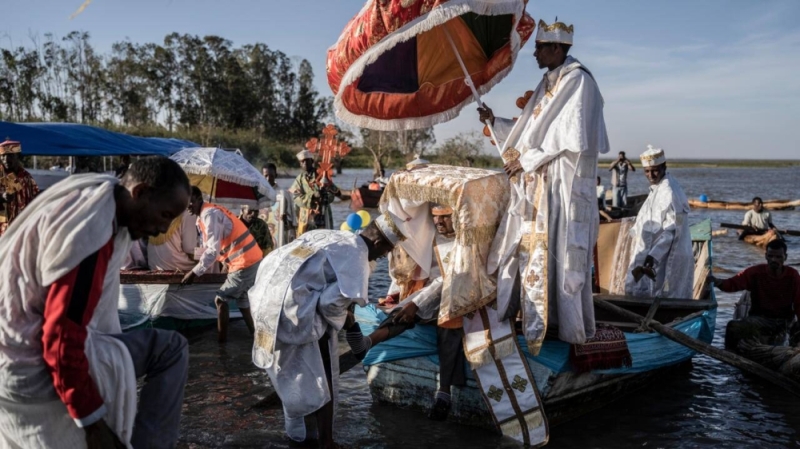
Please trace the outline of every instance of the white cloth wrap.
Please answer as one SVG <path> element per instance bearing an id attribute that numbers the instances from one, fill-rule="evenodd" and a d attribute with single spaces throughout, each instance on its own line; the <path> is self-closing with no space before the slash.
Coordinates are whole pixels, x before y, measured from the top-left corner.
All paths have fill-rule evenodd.
<path id="1" fill-rule="evenodd" d="M 690 230 L 688 220 L 689 206 L 688 201 L 679 184 L 667 173 L 660 183 L 650 187 L 650 193 L 638 214 L 634 225 L 630 232 L 635 244 L 626 279 L 626 294 L 643 297 L 693 298 L 694 260 Z M 639 282 L 635 281 L 631 272 L 636 266 L 642 266 L 648 254 L 655 260 L 656 279 L 652 280 L 646 276 L 642 277 Z"/>
<path id="2" fill-rule="evenodd" d="M 42 314 L 49 286 L 72 270 L 111 239 L 116 212 L 114 190 L 119 181 L 113 176 L 89 174 L 71 176 L 49 188 L 27 207 L 0 241 L 0 268 L 6 275 L 0 279 L 0 309 L 4 311 L 0 320 L 0 401 L 3 411 L 0 415 L 0 447 L 40 448 L 85 447 L 85 434 L 69 416 L 65 406 L 57 396 L 42 356 L 41 334 Z M 117 309 L 119 293 L 119 271 L 128 253 L 131 242 L 129 232 L 121 227 L 114 239 L 114 251 L 108 266 L 101 297 L 89 324 L 85 350 L 92 378 L 105 402 L 107 413 L 103 418 L 129 448 L 136 411 L 136 378 L 129 352 L 122 343 L 107 335 L 121 332 Z"/>
<path id="3" fill-rule="evenodd" d="M 368 248 L 361 237 L 345 231 L 315 230 L 272 252 L 261 262 L 255 284 L 249 293 L 256 329 L 256 338 L 253 349 L 253 360 L 256 366 L 265 369 L 283 404 L 287 431 L 295 440 L 301 440 L 306 436 L 302 418 L 316 411 L 333 398 L 335 404 L 338 387 L 338 362 L 337 333 L 343 326 L 346 316 L 346 309 L 354 302 L 361 306 L 366 305 L 369 273 Z M 326 332 L 329 336 L 333 391 L 329 391 L 318 342 Z"/>
<path id="4" fill-rule="evenodd" d="M 548 307 L 551 323 L 558 323 L 560 340 L 580 345 L 594 335 L 594 313 L 591 288 L 592 251 L 597 238 L 598 214 L 596 197 L 596 168 L 598 155 L 610 151 L 603 114 L 603 99 L 591 74 L 575 58 L 569 57 L 561 67 L 547 73 L 516 122 L 498 118 L 494 130 L 504 149 L 514 148 L 521 153 L 520 162 L 525 172 L 515 184 L 518 203 L 512 204 L 498 231 L 490 253 L 488 272 L 498 270 L 498 303 L 502 313 L 507 306 L 517 268 L 517 253 L 523 221 L 532 219 L 533 183 L 525 180 L 541 169 L 546 170 L 547 184 L 549 251 Z"/>

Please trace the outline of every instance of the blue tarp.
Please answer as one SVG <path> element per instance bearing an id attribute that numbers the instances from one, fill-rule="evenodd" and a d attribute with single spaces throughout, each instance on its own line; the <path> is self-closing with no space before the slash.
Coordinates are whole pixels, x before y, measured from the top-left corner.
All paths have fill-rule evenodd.
<path id="1" fill-rule="evenodd" d="M 592 372 L 598 374 L 621 374 L 640 373 L 675 364 L 690 359 L 696 352 L 657 333 L 625 333 L 625 335 L 633 363 L 632 367 L 608 370 L 597 370 Z M 426 357 L 438 364 L 436 327 L 432 325 L 418 325 L 394 338 L 379 344 L 369 350 L 363 364 L 368 366 L 403 359 L 418 357 Z M 519 337 L 520 346 L 529 360 L 540 364 L 557 373 L 571 371 L 569 360 L 569 344 L 561 341 L 545 340 L 538 356 L 531 356 L 527 351 L 527 346 L 523 337 Z M 697 317 L 675 326 L 675 329 L 691 337 L 707 342 L 712 341 L 717 309 L 712 309 Z M 363 333 L 368 336 L 386 316 L 372 303 L 363 308 L 356 307 L 356 316 Z"/>
<path id="2" fill-rule="evenodd" d="M 0 140 L 8 139 L 21 142 L 23 155 L 53 156 L 108 156 L 131 155 L 159 155 L 168 156 L 184 148 L 197 147 L 195 143 L 178 139 L 137 137 L 114 132 L 91 126 L 71 123 L 15 123 L 0 121 Z"/>

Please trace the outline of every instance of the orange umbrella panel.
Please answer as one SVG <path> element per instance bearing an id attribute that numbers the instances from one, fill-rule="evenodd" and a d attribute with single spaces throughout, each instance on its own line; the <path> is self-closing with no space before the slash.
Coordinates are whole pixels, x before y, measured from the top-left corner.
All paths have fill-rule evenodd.
<path id="1" fill-rule="evenodd" d="M 454 118 L 462 107 L 472 100 L 472 91 L 464 82 L 465 76 L 458 60 L 460 56 L 476 87 L 484 93 L 505 76 L 513 64 L 515 55 L 519 48 L 531 35 L 535 25 L 532 18 L 525 13 L 520 20 L 513 14 L 483 15 L 468 11 L 436 25 L 437 16 L 419 17 L 423 22 L 429 19 L 432 25 L 416 34 L 407 30 L 408 38 L 391 46 L 377 43 L 368 51 L 363 52 L 362 60 L 372 60 L 366 64 L 358 60 L 347 63 L 359 52 L 349 47 L 341 54 L 342 47 L 345 43 L 364 45 L 361 36 L 344 36 L 328 54 L 328 77 L 332 88 L 337 94 L 337 116 L 353 124 L 380 129 L 408 129 L 429 126 Z M 342 76 L 343 64 L 363 71 L 351 82 L 346 82 L 353 75 Z M 447 35 L 458 50 L 457 56 Z M 352 22 L 345 33 L 354 29 Z M 402 26 L 397 33 L 403 33 Z"/>

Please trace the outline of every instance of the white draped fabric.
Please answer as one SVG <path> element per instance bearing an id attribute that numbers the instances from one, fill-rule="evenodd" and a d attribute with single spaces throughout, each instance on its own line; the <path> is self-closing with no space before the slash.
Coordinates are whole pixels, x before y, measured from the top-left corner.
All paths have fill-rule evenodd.
<path id="1" fill-rule="evenodd" d="M 505 151 L 516 149 L 525 173 L 512 182 L 515 191 L 511 203 L 493 243 L 488 270 L 498 270 L 498 307 L 502 317 L 508 310 L 515 278 L 521 276 L 526 324 L 526 337 L 533 353 L 538 352 L 548 321 L 558 325 L 560 340 L 581 345 L 595 330 L 591 285 L 592 252 L 597 238 L 598 214 L 595 194 L 597 155 L 610 151 L 603 114 L 603 100 L 592 74 L 576 59 L 569 56 L 563 65 L 546 73 L 518 120 L 496 119 L 495 132 Z M 533 251 L 526 264 L 520 262 L 520 245 L 523 240 L 535 238 L 535 232 L 547 232 L 546 245 L 540 245 L 541 251 Z M 543 282 L 536 267 L 549 267 L 545 275 L 546 298 L 539 298 L 535 288 Z M 536 199 L 537 183 L 542 183 L 541 198 Z M 538 316 L 544 309 L 546 316 Z"/>
<path id="2" fill-rule="evenodd" d="M 181 216 L 175 229 L 171 226 L 163 240 L 150 239 L 147 246 L 147 265 L 150 270 L 179 271 L 189 272 L 197 263 L 190 258 L 197 246 L 198 234 L 196 223 L 197 218 L 186 211 Z"/>
<path id="3" fill-rule="evenodd" d="M 636 296 L 648 297 L 693 298 L 694 260 L 690 230 L 688 220 L 689 206 L 688 201 L 679 184 L 669 173 L 658 184 L 650 187 L 650 193 L 638 214 L 634 225 L 630 232 L 634 242 L 634 248 L 626 279 L 626 294 Z M 642 266 L 648 254 L 655 259 L 656 280 L 652 280 L 645 275 L 637 283 L 630 271 L 637 266 Z"/>
<path id="4" fill-rule="evenodd" d="M 114 237 L 114 252 L 108 266 L 101 297 L 89 325 L 85 348 L 91 376 L 104 400 L 107 411 L 104 420 L 129 447 L 136 411 L 136 381 L 132 360 L 125 345 L 109 335 L 121 332 L 117 309 L 119 290 L 119 271 L 131 245 L 130 236 L 124 227 L 112 236 L 116 211 L 114 189 L 119 181 L 113 176 L 88 174 L 71 176 L 49 188 L 24 210 L 0 241 L 0 269 L 4 274 L 0 281 L 0 385 L 0 447 L 25 448 L 86 448 L 85 434 L 69 416 L 66 407 L 56 395 L 52 378 L 44 362 L 41 340 L 42 314 L 49 286 L 71 271 Z"/>
<path id="5" fill-rule="evenodd" d="M 255 365 L 265 370 L 283 403 L 287 434 L 296 440 L 302 440 L 306 437 L 303 417 L 316 411 L 332 399 L 336 402 L 338 374 L 337 332 L 343 327 L 347 309 L 351 304 L 366 305 L 369 273 L 368 250 L 362 238 L 350 232 L 326 230 L 315 230 L 272 252 L 261 262 L 254 287 L 249 292 L 256 329 L 253 357 Z M 326 333 L 330 336 L 329 345 L 333 377 L 333 392 L 329 391 L 318 342 Z"/>

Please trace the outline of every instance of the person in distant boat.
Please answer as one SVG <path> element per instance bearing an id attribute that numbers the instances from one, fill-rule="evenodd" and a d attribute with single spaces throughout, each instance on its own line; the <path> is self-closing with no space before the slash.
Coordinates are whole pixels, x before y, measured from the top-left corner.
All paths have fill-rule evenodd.
<path id="1" fill-rule="evenodd" d="M 340 191 L 327 176 L 321 180 L 317 180 L 314 158 L 314 154 L 307 150 L 302 150 L 296 156 L 303 170 L 296 178 L 289 190 L 293 196 L 295 205 L 299 208 L 299 216 L 297 232 L 298 236 L 310 230 L 317 229 L 333 229 L 332 211 L 330 206 L 336 196 L 342 196 Z"/>
<path id="2" fill-rule="evenodd" d="M 273 163 L 269 163 L 264 166 L 263 171 L 268 182 L 276 192 L 276 202 L 270 209 L 267 219 L 270 229 L 275 241 L 275 248 L 289 243 L 294 239 L 297 226 L 297 218 L 292 194 L 286 189 L 280 188 L 276 182 L 277 176 L 277 166 Z M 279 226 L 281 219 L 283 222 L 283 234 L 281 243 L 278 238 Z"/>
<path id="3" fill-rule="evenodd" d="M 46 190 L 10 227 L 0 243 L 0 301 L 2 337 L 0 341 L 0 447 L 49 449 L 74 448 L 100 449 L 141 448 L 174 448 L 177 444 L 189 356 L 187 340 L 176 332 L 158 329 L 141 329 L 122 333 L 118 311 L 121 266 L 132 240 L 164 233 L 173 219 L 185 211 L 189 198 L 189 178 L 177 163 L 165 157 L 148 157 L 136 161 L 121 180 L 109 175 L 94 174 L 67 177 Z M 145 379 L 137 395 L 137 378 Z"/>
<path id="4" fill-rule="evenodd" d="M 770 344 L 781 344 L 795 316 L 800 319 L 800 274 L 794 268 L 785 266 L 787 255 L 787 244 L 781 240 L 774 240 L 767 245 L 765 255 L 767 263 L 750 267 L 728 279 L 717 279 L 713 276 L 709 276 L 709 281 L 716 287 L 725 292 L 735 292 L 746 290 L 750 291 L 750 310 L 745 318 L 730 321 L 726 328 L 725 344 L 728 349 L 738 350 L 740 340 L 756 339 L 759 343 Z"/>
<path id="5" fill-rule="evenodd" d="M 691 237 L 688 220 L 689 206 L 686 196 L 678 183 L 667 171 L 667 163 L 664 150 L 649 147 L 640 157 L 645 175 L 650 183 L 650 192 L 642 207 L 630 232 L 634 242 L 633 256 L 630 262 L 625 289 L 627 295 L 645 297 L 692 298 L 693 292 L 694 260 Z"/>
<path id="6" fill-rule="evenodd" d="M 250 291 L 257 329 L 253 349 L 253 361 L 256 366 L 266 370 L 271 382 L 282 402 L 287 435 L 293 442 L 309 444 L 312 438 L 306 432 L 304 417 L 314 414 L 317 420 L 319 448 L 337 448 L 333 440 L 333 421 L 339 374 L 338 367 L 337 332 L 343 328 L 353 326 L 348 322 L 348 308 L 355 304 L 366 306 L 368 299 L 368 281 L 375 260 L 386 255 L 399 241 L 399 237 L 388 224 L 385 216 L 373 220 L 359 235 L 347 231 L 319 230 L 309 232 L 268 255 L 259 268 L 254 287 Z"/>
<path id="7" fill-rule="evenodd" d="M 39 189 L 35 181 L 28 171 L 24 169 L 19 157 L 21 146 L 18 142 L 8 140 L 0 144 L 0 237 L 4 234 L 7 228 L 39 193 Z"/>
<path id="8" fill-rule="evenodd" d="M 193 185 L 188 211 L 197 218 L 197 225 L 202 234 L 204 251 L 195 267 L 184 276 L 181 284 L 191 284 L 195 278 L 206 273 L 217 260 L 227 265 L 227 278 L 216 294 L 215 303 L 218 315 L 218 339 L 220 343 L 226 342 L 230 315 L 228 301 L 235 300 L 249 330 L 253 334 L 254 328 L 247 291 L 253 286 L 263 252 L 245 224 L 224 207 L 204 202 L 201 190 Z"/>
<path id="9" fill-rule="evenodd" d="M 771 213 L 763 209 L 763 200 L 759 197 L 754 197 L 752 201 L 752 209 L 747 211 L 741 225 L 751 228 L 740 231 L 739 240 L 749 235 L 763 235 L 769 233 L 774 233 L 780 239 L 780 233 L 773 223 Z"/>
<path id="10" fill-rule="evenodd" d="M 400 276 L 409 280 L 399 283 L 394 279 L 389 291 L 389 298 L 395 298 L 400 301 L 389 314 L 390 318 L 378 329 L 367 337 L 363 337 L 358 323 L 347 329 L 346 337 L 356 357 L 362 359 L 371 347 L 396 336 L 419 322 L 436 324 L 446 269 L 452 263 L 451 254 L 455 240 L 455 232 L 452 219 L 453 208 L 436 204 L 431 210 L 437 234 L 434 241 L 434 258 L 429 279 L 419 281 L 411 279 L 410 272 Z M 460 325 L 452 328 L 437 327 L 437 346 L 440 363 L 439 370 L 439 384 L 428 417 L 433 420 L 442 421 L 447 418 L 451 405 L 451 386 L 465 386 L 465 358 L 462 345 L 464 332 Z M 411 264 L 403 263 L 393 259 L 390 272 L 410 271 L 417 267 L 409 257 Z"/>
<path id="11" fill-rule="evenodd" d="M 624 151 L 620 151 L 618 155 L 618 159 L 613 162 L 608 170 L 612 172 L 612 185 L 613 189 L 612 206 L 615 207 L 623 207 L 627 206 L 627 174 L 629 169 L 633 172 L 635 172 L 635 168 L 631 161 L 626 158 L 626 154 Z"/>

